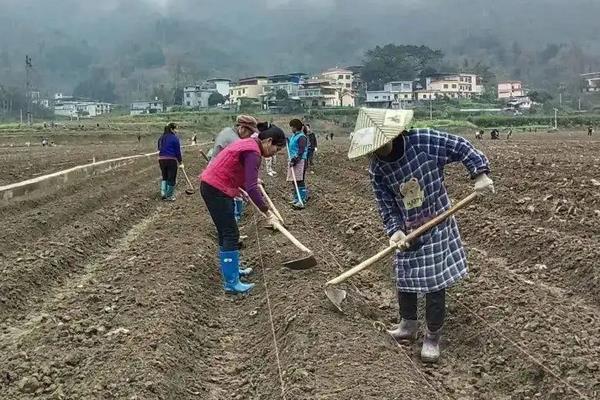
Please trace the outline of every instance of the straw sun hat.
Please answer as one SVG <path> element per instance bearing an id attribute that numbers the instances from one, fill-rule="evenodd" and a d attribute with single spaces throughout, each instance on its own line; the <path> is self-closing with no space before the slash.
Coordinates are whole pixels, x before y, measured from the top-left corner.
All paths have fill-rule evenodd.
<path id="1" fill-rule="evenodd" d="M 351 135 L 351 142 L 348 154 L 348 159 L 354 159 L 371 153 L 382 147 L 400 135 L 410 124 L 413 118 L 413 110 L 400 110 L 378 109 L 361 108 L 357 120 L 354 132 Z"/>

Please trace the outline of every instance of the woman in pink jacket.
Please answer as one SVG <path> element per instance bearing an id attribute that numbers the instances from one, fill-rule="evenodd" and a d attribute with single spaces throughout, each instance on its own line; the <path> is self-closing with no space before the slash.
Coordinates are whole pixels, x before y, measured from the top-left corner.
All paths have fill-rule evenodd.
<path id="1" fill-rule="evenodd" d="M 240 196 L 239 188 L 243 188 L 248 194 L 251 199 L 266 215 L 270 224 L 277 221 L 277 217 L 271 212 L 258 187 L 258 173 L 263 157 L 271 157 L 286 146 L 286 138 L 284 132 L 279 128 L 273 125 L 259 134 L 257 138 L 241 139 L 229 145 L 216 156 L 200 176 L 200 190 L 209 212 L 218 232 L 220 251 L 219 255 L 221 272 L 224 282 L 224 290 L 229 293 L 246 293 L 255 286 L 251 283 L 247 284 L 240 281 L 240 276 L 246 276 L 252 272 L 250 268 L 240 269 L 239 244 L 239 232 L 234 213 L 234 198 Z"/>

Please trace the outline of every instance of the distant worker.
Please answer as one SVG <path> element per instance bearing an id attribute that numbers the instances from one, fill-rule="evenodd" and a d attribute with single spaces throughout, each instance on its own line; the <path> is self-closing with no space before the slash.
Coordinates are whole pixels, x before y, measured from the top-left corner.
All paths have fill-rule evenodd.
<path id="1" fill-rule="evenodd" d="M 41 142 L 42 146 L 44 147 L 48 146 L 48 140 L 47 138 L 43 138 Z"/>
<path id="2" fill-rule="evenodd" d="M 302 122 L 298 119 L 292 119 L 288 125 L 292 128 L 292 135 L 289 139 L 288 150 L 289 163 L 288 168 L 287 181 L 292 183 L 292 189 L 293 193 L 292 198 L 292 204 L 294 208 L 300 209 L 305 207 L 308 196 L 307 189 L 305 183 L 305 164 L 307 163 L 308 149 L 309 144 L 308 139 L 303 130 L 304 126 Z"/>
<path id="3" fill-rule="evenodd" d="M 175 197 L 174 192 L 175 190 L 178 167 L 183 167 L 180 141 L 176 132 L 177 127 L 175 123 L 170 123 L 164 128 L 164 132 L 158 140 L 159 164 L 162 176 L 161 187 L 161 199 L 168 201 L 175 201 Z"/>
<path id="4" fill-rule="evenodd" d="M 139 144 L 141 141 L 141 135 L 139 132 L 137 135 L 137 140 Z"/>
<path id="5" fill-rule="evenodd" d="M 254 287 L 253 283 L 248 284 L 240 281 L 240 277 L 248 276 L 252 272 L 252 268 L 242 268 L 240 262 L 239 243 L 240 235 L 234 212 L 234 199 L 242 195 L 238 188 L 243 188 L 248 194 L 251 200 L 266 214 L 268 223 L 272 225 L 276 222 L 280 222 L 275 215 L 269 208 L 258 187 L 258 174 L 263 157 L 271 157 L 285 147 L 286 141 L 284 132 L 272 124 L 269 128 L 259 134 L 258 138 L 248 138 L 236 141 L 226 147 L 216 156 L 212 160 L 200 176 L 200 192 L 218 232 L 220 268 L 225 292 L 230 293 L 246 293 Z"/>
<path id="6" fill-rule="evenodd" d="M 273 157 L 269 157 L 265 158 L 265 163 L 267 174 L 272 177 L 276 176 L 277 172 L 273 169 L 276 163 L 276 155 L 271 156 Z M 272 122 L 268 122 L 267 121 L 263 122 L 257 123 L 257 129 L 261 132 L 262 132 L 268 129 L 272 126 Z"/>
<path id="7" fill-rule="evenodd" d="M 594 130 L 592 125 L 589 125 L 588 128 L 588 136 L 592 136 L 594 131 Z"/>
<path id="8" fill-rule="evenodd" d="M 475 134 L 476 139 L 481 140 L 483 140 L 483 131 L 481 130 L 477 130 Z"/>
<path id="9" fill-rule="evenodd" d="M 494 128 L 490 133 L 492 141 L 493 140 L 498 140 L 499 138 L 499 133 L 498 129 Z"/>
<path id="10" fill-rule="evenodd" d="M 452 163 L 461 162 L 470 174 L 476 192 L 483 194 L 494 193 L 493 181 L 487 176 L 490 171 L 488 159 L 469 142 L 462 137 L 430 129 L 414 129 L 406 132 L 414 113 L 406 110 L 370 110 L 374 115 L 381 118 L 368 120 L 353 133 L 348 158 L 353 159 L 363 156 L 370 156 L 369 173 L 379 211 L 391 245 L 398 248 L 395 257 L 396 287 L 399 304 L 400 322 L 396 328 L 387 332 L 397 341 L 414 340 L 418 334 L 417 308 L 418 294 L 425 294 L 425 310 L 426 328 L 420 358 L 425 362 L 436 362 L 440 355 L 440 341 L 445 318 L 446 290 L 467 276 L 467 260 L 456 220 L 452 217 L 411 242 L 404 241 L 408 234 L 451 207 L 450 199 L 444 183 L 444 167 Z"/>
<path id="11" fill-rule="evenodd" d="M 305 129 L 304 131 L 308 139 L 308 144 L 309 144 L 307 157 L 307 161 L 306 170 L 310 166 L 311 168 L 314 164 L 314 156 L 317 151 L 317 139 L 315 134 L 312 130 L 310 124 L 305 124 Z"/>
<path id="12" fill-rule="evenodd" d="M 513 132 L 512 129 L 509 129 L 507 133 L 507 138 L 505 139 L 510 140 L 511 137 Z"/>
<path id="13" fill-rule="evenodd" d="M 254 117 L 247 115 L 240 115 L 235 118 L 236 123 L 234 127 L 226 127 L 216 136 L 209 163 L 210 164 L 218 155 L 222 151 L 231 144 L 241 139 L 249 138 L 254 134 L 258 132 L 257 121 Z M 234 212 L 236 221 L 239 223 L 243 214 L 245 204 L 242 197 L 237 197 L 234 202 L 235 212 Z"/>
<path id="14" fill-rule="evenodd" d="M 197 145 L 197 136 L 195 133 L 192 138 L 192 140 L 191 140 L 193 145 Z"/>

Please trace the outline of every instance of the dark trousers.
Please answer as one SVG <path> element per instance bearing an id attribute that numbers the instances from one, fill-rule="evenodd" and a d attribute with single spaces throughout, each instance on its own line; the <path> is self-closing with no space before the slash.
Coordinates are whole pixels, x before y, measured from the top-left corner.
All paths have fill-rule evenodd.
<path id="1" fill-rule="evenodd" d="M 211 217 L 217 229 L 220 248 L 224 251 L 232 251 L 239 250 L 239 232 L 234 213 L 234 199 L 228 196 L 224 193 L 205 182 L 201 182 L 200 191 L 202 197 L 207 207 Z"/>
<path id="2" fill-rule="evenodd" d="M 434 332 L 438 331 L 443 325 L 445 317 L 445 288 L 440 291 L 426 294 L 426 320 L 429 331 Z M 417 293 L 398 292 L 398 299 L 400 311 L 400 315 L 403 319 L 410 320 L 417 320 Z"/>
<path id="3" fill-rule="evenodd" d="M 312 166 L 313 166 L 314 150 L 315 149 L 309 148 L 307 152 L 307 161 L 305 165 L 305 172 L 309 165 Z"/>
<path id="4" fill-rule="evenodd" d="M 175 186 L 176 184 L 176 180 L 178 168 L 178 164 L 177 160 L 171 159 L 159 159 L 159 163 L 162 175 L 162 180 L 167 181 L 168 185 Z"/>

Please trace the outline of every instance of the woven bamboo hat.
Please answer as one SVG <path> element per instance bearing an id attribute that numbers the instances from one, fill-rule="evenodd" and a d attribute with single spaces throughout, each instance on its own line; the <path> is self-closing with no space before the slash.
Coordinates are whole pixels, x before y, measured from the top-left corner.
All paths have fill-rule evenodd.
<path id="1" fill-rule="evenodd" d="M 410 124 L 413 118 L 413 110 L 400 110 L 378 109 L 361 108 L 358 116 L 354 132 L 351 135 L 351 142 L 348 154 L 348 159 L 354 159 L 371 153 L 382 147 L 400 135 Z"/>

